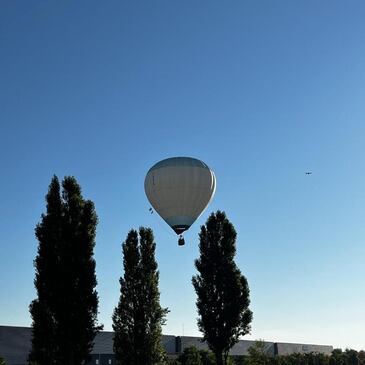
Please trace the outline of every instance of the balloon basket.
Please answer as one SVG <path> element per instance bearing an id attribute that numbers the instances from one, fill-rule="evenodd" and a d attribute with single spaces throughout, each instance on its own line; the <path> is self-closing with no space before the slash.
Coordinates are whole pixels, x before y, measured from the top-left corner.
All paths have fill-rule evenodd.
<path id="1" fill-rule="evenodd" d="M 178 240 L 178 245 L 180 246 L 184 246 L 185 245 L 185 241 L 182 235 L 181 234 Z"/>

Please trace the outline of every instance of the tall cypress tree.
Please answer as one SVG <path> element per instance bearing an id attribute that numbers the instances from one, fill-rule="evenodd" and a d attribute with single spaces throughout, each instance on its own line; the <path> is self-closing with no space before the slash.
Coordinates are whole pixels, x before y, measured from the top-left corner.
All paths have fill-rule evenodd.
<path id="1" fill-rule="evenodd" d="M 192 280 L 197 296 L 197 306 L 199 315 L 198 326 L 202 332 L 205 340 L 215 355 L 217 365 L 227 364 L 229 349 L 238 341 L 240 336 L 247 334 L 250 330 L 250 324 L 252 320 L 252 313 L 249 308 L 249 287 L 246 279 L 241 273 L 234 260 L 236 252 L 236 231 L 223 212 L 218 211 L 211 214 L 206 223 L 201 229 L 199 236 L 200 240 L 200 258 L 195 261 L 195 265 L 199 273 Z"/>
<path id="2" fill-rule="evenodd" d="M 144 316 L 145 329 L 144 347 L 144 355 L 141 364 L 152 365 L 160 363 L 164 352 L 161 344 L 162 326 L 165 322 L 165 318 L 168 312 L 168 308 L 160 308 L 159 276 L 158 267 L 155 257 L 156 243 L 155 245 L 152 229 L 142 227 L 139 229 L 140 241 L 141 267 L 141 282 L 140 301 L 144 304 L 143 308 Z"/>
<path id="3" fill-rule="evenodd" d="M 154 365 L 161 362 L 163 355 L 163 350 L 161 344 L 161 327 L 165 322 L 165 317 L 168 311 L 160 306 L 160 295 L 158 287 L 159 275 L 155 258 L 155 244 L 152 229 L 140 227 L 139 234 L 135 230 L 131 230 L 122 246 L 123 256 L 124 276 L 120 280 L 120 300 L 113 314 L 113 328 L 115 332 L 114 341 L 114 351 L 119 365 Z"/>
<path id="4" fill-rule="evenodd" d="M 101 328 L 97 323 L 98 296 L 95 288 L 97 284 L 95 270 L 95 261 L 93 257 L 97 220 L 93 202 L 83 199 L 80 187 L 74 177 L 66 177 L 62 184 L 62 198 L 60 194 L 60 187 L 57 177 L 53 177 L 47 197 L 47 213 L 42 216 L 41 221 L 36 228 L 36 236 L 39 242 L 37 257 L 35 261 L 36 275 L 35 284 L 38 296 L 30 305 L 30 310 L 33 321 L 33 335 L 30 359 L 37 362 L 41 365 L 79 365 L 88 358 L 92 348 L 95 335 Z"/>
<path id="5" fill-rule="evenodd" d="M 122 365 L 134 364 L 136 356 L 134 349 L 140 329 L 137 327 L 139 322 L 138 317 L 138 309 L 139 305 L 138 290 L 140 275 L 139 271 L 140 257 L 138 246 L 138 235 L 135 230 L 131 230 L 128 234 L 126 241 L 122 245 L 123 257 L 124 277 L 120 277 L 120 298 L 118 306 L 115 309 L 113 315 L 114 345 L 115 356 L 118 363 Z"/>
<path id="6" fill-rule="evenodd" d="M 49 187 L 48 194 L 46 195 L 47 209 L 46 214 L 42 214 L 41 221 L 36 227 L 35 234 L 38 241 L 38 254 L 34 262 L 36 273 L 34 282 L 38 296 L 30 305 L 30 312 L 33 320 L 32 327 L 32 347 L 30 355 L 30 360 L 35 361 L 41 365 L 55 364 L 57 348 L 55 337 L 56 327 L 57 326 L 54 309 L 58 299 L 58 265 L 59 267 L 58 246 L 62 243 L 61 226 L 63 205 L 61 200 L 60 191 L 60 186 L 58 178 L 54 176 Z"/>

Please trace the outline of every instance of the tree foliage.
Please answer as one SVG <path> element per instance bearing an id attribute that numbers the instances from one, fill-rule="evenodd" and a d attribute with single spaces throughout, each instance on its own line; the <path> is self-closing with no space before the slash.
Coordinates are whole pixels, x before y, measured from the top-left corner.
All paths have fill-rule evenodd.
<path id="1" fill-rule="evenodd" d="M 363 358 L 365 361 L 365 352 L 361 351 L 360 352 L 350 349 L 343 351 L 340 349 L 335 349 L 330 356 L 322 353 L 311 352 L 309 353 L 294 353 L 286 355 L 278 355 L 274 356 L 263 340 L 258 340 L 248 350 L 248 355 L 232 356 L 229 359 L 229 363 L 233 365 L 317 365 L 360 365 Z M 185 357 L 184 354 L 198 353 L 200 356 L 196 363 L 191 361 L 191 364 L 201 364 L 201 360 L 203 365 L 217 365 L 213 357 L 206 364 L 204 361 L 204 354 L 213 355 L 210 352 L 202 350 L 187 348 L 181 356 L 175 362 L 171 361 L 168 365 L 185 365 L 184 361 Z M 189 359 L 195 358 L 197 357 L 189 357 Z"/>
<path id="2" fill-rule="evenodd" d="M 265 343 L 262 341 L 256 341 L 254 345 L 249 348 L 247 356 L 242 356 L 238 358 L 235 358 L 236 365 L 314 365 L 359 365 L 358 360 L 359 352 L 349 349 L 343 351 L 340 349 L 334 349 L 330 356 L 322 353 L 310 352 L 312 353 L 296 353 L 285 355 L 272 356 L 267 352 Z"/>
<path id="3" fill-rule="evenodd" d="M 97 220 L 94 204 L 89 200 L 84 200 L 81 193 L 81 188 L 74 177 L 65 177 L 62 183 L 62 197 L 58 178 L 54 176 L 51 182 L 46 198 L 47 208 L 35 230 L 36 237 L 38 241 L 38 253 L 34 263 L 36 272 L 34 281 L 37 293 L 37 299 L 33 300 L 30 306 L 30 311 L 32 318 L 32 347 L 29 359 L 36 362 L 40 365 L 78 365 L 87 360 L 91 351 L 95 335 L 101 328 L 97 323 L 98 296 L 95 288 L 97 284 L 95 270 L 95 261 L 93 257 Z"/>
<path id="4" fill-rule="evenodd" d="M 196 260 L 195 264 L 199 274 L 193 277 L 192 281 L 197 295 L 197 306 L 199 315 L 198 326 L 210 348 L 215 354 L 217 365 L 227 364 L 229 349 L 238 341 L 240 336 L 247 334 L 250 330 L 250 324 L 252 320 L 252 313 L 249 308 L 249 287 L 246 279 L 241 273 L 234 260 L 236 252 L 236 233 L 234 228 L 227 218 L 224 212 L 218 211 L 211 214 L 206 223 L 201 229 L 199 236 L 200 240 L 200 258 Z"/>
<path id="5" fill-rule="evenodd" d="M 191 347 L 185 348 L 183 352 L 179 357 L 179 361 L 180 361 L 182 365 L 203 365 L 200 352 L 196 347 L 192 346 Z"/>
<path id="6" fill-rule="evenodd" d="M 180 355 L 176 361 L 177 365 L 216 365 L 215 356 L 211 351 L 197 349 L 195 346 L 191 346 L 184 349 L 183 353 Z M 231 357 L 230 356 L 227 361 L 227 365 L 235 365 Z"/>
<path id="7" fill-rule="evenodd" d="M 294 353 L 286 355 L 278 355 L 274 356 L 270 351 L 266 344 L 261 340 L 254 343 L 248 350 L 248 355 L 233 356 L 229 357 L 229 365 L 260 365 L 264 364 L 271 365 L 344 365 L 353 365 L 356 357 L 357 359 L 356 365 L 361 365 L 364 358 L 365 361 L 365 351 L 357 351 L 350 349 L 343 351 L 340 349 L 335 349 L 330 356 L 322 353 L 310 352 L 312 353 Z M 190 359 L 197 359 L 197 362 L 190 362 L 194 365 L 198 364 L 209 365 L 216 365 L 212 352 L 188 348 L 187 347 L 177 360 L 170 360 L 169 365 L 184 365 L 185 353 L 192 354 L 190 353 L 200 354 L 200 358 L 195 357 L 187 357 Z M 209 362 L 205 363 L 204 360 L 204 353 L 211 356 Z"/>
<path id="8" fill-rule="evenodd" d="M 260 340 L 256 341 L 255 341 L 254 345 L 249 348 L 248 350 L 248 354 L 246 362 L 247 365 L 268 365 L 269 363 L 269 357 L 267 354 L 266 345 L 264 341 Z"/>
<path id="9" fill-rule="evenodd" d="M 356 365 L 360 364 L 359 357 L 359 353 L 361 358 L 361 352 L 362 351 L 358 352 L 352 349 L 345 349 L 345 352 L 340 349 L 334 349 L 329 360 L 329 365 Z"/>
<path id="10" fill-rule="evenodd" d="M 122 246 L 123 256 L 124 276 L 120 280 L 120 299 L 113 315 L 113 328 L 115 332 L 114 341 L 114 350 L 117 361 L 121 365 L 154 365 L 162 362 L 164 353 L 161 343 L 161 327 L 165 322 L 165 317 L 168 311 L 160 306 L 160 295 L 158 287 L 159 275 L 155 258 L 155 243 L 151 229 L 141 227 L 139 231 L 131 230 Z"/>
<path id="11" fill-rule="evenodd" d="M 214 355 L 211 351 L 203 350 L 199 350 L 202 362 L 203 365 L 214 365 L 216 364 Z"/>

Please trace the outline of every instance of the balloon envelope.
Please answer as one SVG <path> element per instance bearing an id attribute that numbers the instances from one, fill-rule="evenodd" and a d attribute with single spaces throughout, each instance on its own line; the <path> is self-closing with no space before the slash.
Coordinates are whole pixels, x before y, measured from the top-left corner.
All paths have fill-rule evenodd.
<path id="1" fill-rule="evenodd" d="M 155 164 L 148 172 L 145 179 L 145 192 L 149 201 L 155 210 L 177 234 L 181 234 L 190 227 L 193 223 L 202 213 L 207 206 L 214 195 L 216 187 L 216 179 L 213 171 L 203 162 L 197 159 L 188 157 L 173 157 L 161 161 Z"/>

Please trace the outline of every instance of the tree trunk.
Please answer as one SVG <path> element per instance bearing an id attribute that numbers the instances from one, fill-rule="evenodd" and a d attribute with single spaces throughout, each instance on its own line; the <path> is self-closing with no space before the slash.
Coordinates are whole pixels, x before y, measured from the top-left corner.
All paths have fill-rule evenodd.
<path id="1" fill-rule="evenodd" d="M 74 365 L 74 354 L 72 350 L 69 355 L 69 364 L 67 365 Z"/>
<path id="2" fill-rule="evenodd" d="M 223 356 L 222 352 L 217 352 L 215 353 L 216 365 L 224 365 L 223 360 Z"/>
<path id="3" fill-rule="evenodd" d="M 225 351 L 224 354 L 224 365 L 227 365 L 228 357 L 229 354 L 228 351 Z"/>

